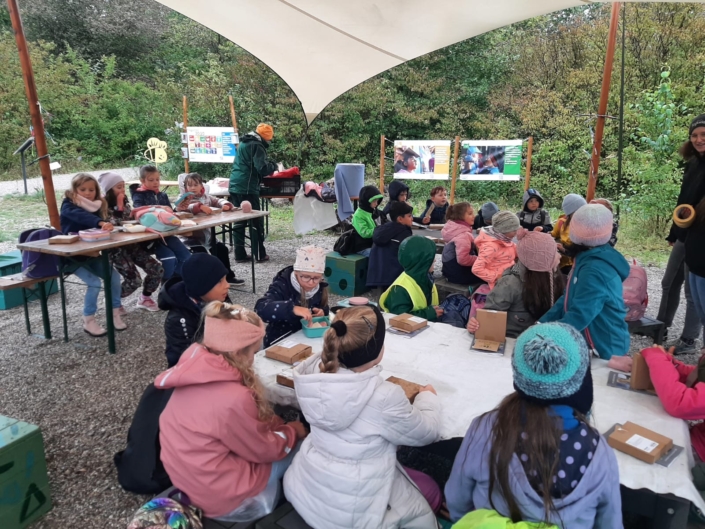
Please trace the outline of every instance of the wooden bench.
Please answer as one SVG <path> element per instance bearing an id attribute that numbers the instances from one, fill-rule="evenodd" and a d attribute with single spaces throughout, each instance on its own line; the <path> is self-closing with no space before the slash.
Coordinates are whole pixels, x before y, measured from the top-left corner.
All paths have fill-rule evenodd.
<path id="1" fill-rule="evenodd" d="M 441 302 L 449 296 L 453 294 L 458 294 L 469 295 L 470 291 L 470 285 L 462 285 L 449 282 L 444 276 L 440 278 L 435 280 L 434 282 L 439 294 L 439 302 Z"/>
<path id="2" fill-rule="evenodd" d="M 57 280 L 58 276 L 37 279 L 24 277 L 21 272 L 10 275 L 0 277 L 0 291 L 8 290 L 18 288 L 22 288 L 25 319 L 27 333 L 31 335 L 31 328 L 30 324 L 28 302 L 39 299 L 41 308 L 44 333 L 45 339 L 52 339 L 51 332 L 47 301 L 51 286 L 46 284 Z M 37 288 L 30 288 L 35 286 L 36 284 Z"/>
<path id="3" fill-rule="evenodd" d="M 665 324 L 653 318 L 644 315 L 640 320 L 636 321 L 627 322 L 630 334 L 634 334 L 653 338 L 655 345 L 660 345 L 663 343 L 665 331 Z"/>

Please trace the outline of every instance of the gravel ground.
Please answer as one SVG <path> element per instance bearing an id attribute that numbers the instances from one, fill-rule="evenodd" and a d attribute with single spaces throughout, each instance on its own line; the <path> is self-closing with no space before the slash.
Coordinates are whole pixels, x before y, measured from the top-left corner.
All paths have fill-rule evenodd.
<path id="1" fill-rule="evenodd" d="M 0 413 L 39 425 L 43 431 L 54 509 L 31 527 L 37 528 L 96 527 L 124 527 L 136 509 L 149 498 L 125 493 L 119 486 L 112 458 L 114 453 L 124 448 L 128 427 L 142 391 L 165 367 L 163 325 L 165 313 L 147 313 L 135 308 L 136 294 L 126 301 L 128 330 L 117 335 L 118 354 L 108 355 L 106 338 L 92 338 L 82 332 L 80 321 L 84 287 L 69 283 L 67 289 L 70 342 L 64 343 L 60 338 L 48 341 L 25 335 L 22 307 L 3 312 L 0 318 Z M 328 234 L 316 234 L 297 240 L 285 240 L 266 243 L 271 261 L 257 265 L 257 295 L 251 292 L 249 265 L 236 265 L 236 274 L 249 280 L 245 287 L 231 292 L 232 300 L 252 308 L 278 270 L 294 262 L 294 248 L 307 244 L 315 244 L 332 249 L 335 238 Z M 661 268 L 647 268 L 651 303 L 649 314 L 655 316 L 660 295 Z M 60 296 L 50 297 L 50 311 L 54 336 L 61 335 Z M 422 466 L 443 480 L 447 470 L 427 459 Z M 683 301 L 670 336 L 677 337 L 683 322 L 685 304 Z M 37 306 L 32 308 L 32 324 L 35 331 L 41 330 L 41 317 Z M 632 345 L 633 352 L 650 343 L 648 339 L 634 338 Z M 104 320 L 103 310 L 98 313 L 99 322 Z M 406 460 L 420 459 L 410 454 Z"/>

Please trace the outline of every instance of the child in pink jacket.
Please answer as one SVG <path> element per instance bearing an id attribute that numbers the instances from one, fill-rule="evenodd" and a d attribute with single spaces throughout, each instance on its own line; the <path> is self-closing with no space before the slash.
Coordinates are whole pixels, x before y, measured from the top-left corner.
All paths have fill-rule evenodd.
<path id="1" fill-rule="evenodd" d="M 479 278 L 488 283 L 489 287 L 493 288 L 506 269 L 514 265 L 517 257 L 516 244 L 512 241 L 520 227 L 518 217 L 509 211 L 501 211 L 492 216 L 492 226 L 481 229 L 479 235 L 475 241 L 478 251 L 478 256 L 472 268 L 472 272 Z"/>
<path id="2" fill-rule="evenodd" d="M 675 359 L 662 348 L 656 346 L 640 351 L 649 368 L 651 379 L 657 394 L 666 412 L 675 417 L 686 420 L 705 420 L 705 363 L 702 356 L 698 366 L 687 365 Z M 691 428 L 691 442 L 700 459 L 705 461 L 705 423 L 699 423 Z"/>
<path id="3" fill-rule="evenodd" d="M 442 256 L 442 274 L 452 283 L 464 285 L 477 284 L 483 282 L 472 273 L 472 268 L 477 258 L 477 250 L 474 243 L 473 231 L 474 211 L 470 203 L 466 202 L 461 202 L 448 207 L 446 214 L 446 223 L 443 228 L 442 235 L 445 245 Z"/>
<path id="4" fill-rule="evenodd" d="M 161 389 L 176 388 L 160 418 L 161 460 L 173 484 L 209 517 L 229 521 L 249 521 L 266 515 L 276 506 L 281 488 L 279 483 L 298 448 L 298 443 L 308 432 L 298 420 L 287 424 L 274 415 L 253 368 L 254 354 L 261 347 L 264 331 L 262 321 L 255 313 L 237 305 L 214 301 L 204 308 L 204 336 L 202 342 L 194 344 L 182 354 L 177 365 L 156 377 L 155 386 Z M 232 350 L 236 343 L 239 350 Z"/>

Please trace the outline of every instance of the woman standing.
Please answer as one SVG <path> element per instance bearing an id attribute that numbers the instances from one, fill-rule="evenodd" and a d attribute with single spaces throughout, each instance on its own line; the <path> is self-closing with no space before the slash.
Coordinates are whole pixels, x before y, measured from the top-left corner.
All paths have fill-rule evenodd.
<path id="1" fill-rule="evenodd" d="M 691 292 L 691 285 L 688 280 L 689 268 L 686 259 L 685 243 L 687 231 L 673 224 L 667 239 L 672 249 L 662 281 L 662 296 L 657 319 L 665 324 L 667 329 L 671 326 L 680 302 L 681 286 L 685 280 L 686 312 L 684 326 L 679 340 L 675 344 L 675 355 L 692 352 L 695 348 L 695 340 L 700 333 L 702 325 L 696 310 Z M 705 195 L 705 114 L 701 114 L 692 121 L 689 130 L 689 138 L 680 149 L 680 154 L 687 163 L 677 204 L 688 204 L 695 207 Z"/>

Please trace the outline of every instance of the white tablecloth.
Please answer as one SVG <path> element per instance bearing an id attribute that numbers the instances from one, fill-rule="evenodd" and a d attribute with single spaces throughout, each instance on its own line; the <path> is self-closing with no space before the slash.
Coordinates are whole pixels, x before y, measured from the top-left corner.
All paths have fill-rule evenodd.
<path id="1" fill-rule="evenodd" d="M 505 355 L 500 357 L 470 350 L 472 338 L 466 331 L 443 324 L 431 323 L 428 329 L 411 339 L 387 332 L 383 362 L 383 376 L 397 376 L 423 385 L 433 384 L 442 402 L 443 415 L 440 438 L 463 437 L 474 418 L 498 405 L 504 397 L 513 391 L 510 357 L 516 340 L 508 339 Z M 609 370 L 606 361 L 595 358 L 591 361 L 594 387 L 593 425 L 603 434 L 616 423 L 631 421 L 672 438 L 675 444 L 687 448 L 668 468 L 657 465 L 650 465 L 616 450 L 621 484 L 633 489 L 647 488 L 657 493 L 669 493 L 691 501 L 705 511 L 705 503 L 693 484 L 690 472 L 693 461 L 687 422 L 668 416 L 657 397 L 633 392 L 607 386 Z M 261 350 L 255 357 L 255 368 L 268 392 L 270 400 L 278 404 L 298 407 L 294 390 L 276 383 L 276 374 L 291 368 L 286 364 L 268 359 Z M 322 350 L 322 338 L 308 339 L 300 331 L 285 339 L 311 345 L 315 354 Z"/>

